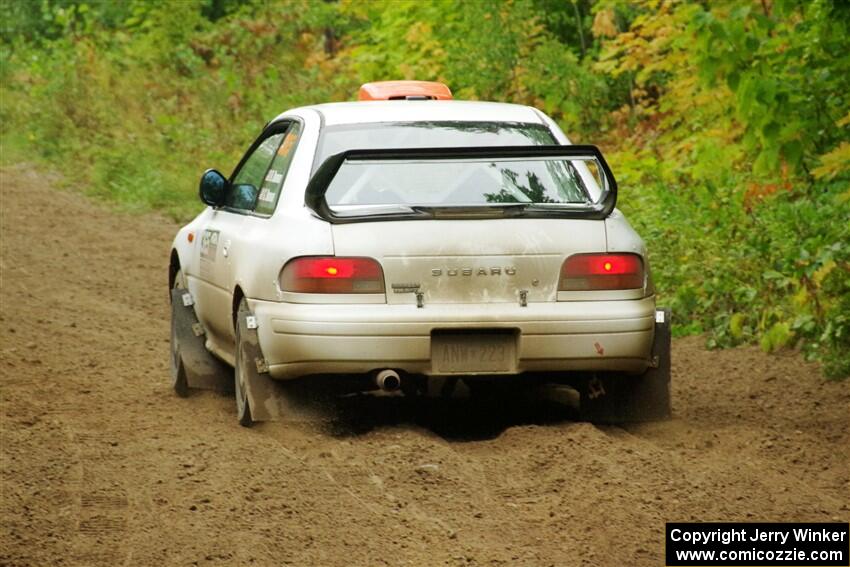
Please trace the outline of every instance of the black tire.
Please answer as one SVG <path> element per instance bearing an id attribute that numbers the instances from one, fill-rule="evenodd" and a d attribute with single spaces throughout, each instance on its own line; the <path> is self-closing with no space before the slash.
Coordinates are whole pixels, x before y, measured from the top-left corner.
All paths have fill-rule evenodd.
<path id="1" fill-rule="evenodd" d="M 671 377 L 671 348 L 670 309 L 664 309 L 664 322 L 655 324 L 655 335 L 652 352 L 656 365 L 637 376 L 620 373 L 599 373 L 587 377 L 580 383 L 580 413 L 583 420 L 599 423 L 618 423 L 655 421 L 668 419 L 672 416 L 670 387 Z"/>
<path id="2" fill-rule="evenodd" d="M 181 353 L 180 344 L 177 335 L 177 327 L 172 308 L 170 345 L 171 355 L 171 371 L 172 387 L 177 396 L 185 398 L 189 396 L 189 390 L 187 374 Z M 178 270 L 175 277 L 172 289 L 184 289 L 182 270 Z"/>
<path id="3" fill-rule="evenodd" d="M 244 333 L 245 333 L 243 318 L 250 312 L 247 302 L 244 298 L 240 301 L 238 308 L 236 330 L 236 341 L 234 373 L 234 380 L 237 416 L 240 426 L 250 427 L 255 423 L 253 418 L 245 384 L 250 377 L 250 364 L 254 363 L 247 356 Z"/>

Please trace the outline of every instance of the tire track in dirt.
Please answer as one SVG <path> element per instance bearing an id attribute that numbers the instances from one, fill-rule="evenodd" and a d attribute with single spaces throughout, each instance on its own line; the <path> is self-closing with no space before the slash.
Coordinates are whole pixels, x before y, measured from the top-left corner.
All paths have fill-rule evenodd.
<path id="1" fill-rule="evenodd" d="M 29 166 L 18 166 L 0 171 L 0 367 L 2 483 L 0 565 L 55 565 L 660 565 L 665 520 L 848 520 L 850 510 L 850 383 L 824 383 L 815 367 L 792 353 L 769 357 L 751 348 L 709 352 L 694 338 L 674 341 L 674 419 L 670 422 L 622 428 L 576 423 L 564 411 L 520 401 L 487 414 L 470 407 L 414 402 L 396 398 L 346 400 L 315 423 L 265 424 L 249 431 L 237 426 L 231 398 L 205 392 L 180 400 L 169 391 L 166 262 L 175 224 L 154 215 L 130 215 L 94 204 Z"/>

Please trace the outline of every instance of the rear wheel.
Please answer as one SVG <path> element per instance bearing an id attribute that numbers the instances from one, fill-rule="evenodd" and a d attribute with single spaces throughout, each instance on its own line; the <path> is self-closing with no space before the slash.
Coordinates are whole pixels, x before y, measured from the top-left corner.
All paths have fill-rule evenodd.
<path id="1" fill-rule="evenodd" d="M 601 423 L 615 423 L 653 421 L 671 418 L 671 397 L 670 392 L 671 370 L 671 351 L 670 310 L 664 309 L 664 321 L 656 323 L 652 355 L 654 365 L 642 374 L 637 376 L 620 373 L 598 373 L 583 380 L 579 387 L 580 397 L 580 412 L 583 420 Z"/>
<path id="2" fill-rule="evenodd" d="M 246 317 L 250 312 L 247 302 L 243 297 L 238 306 L 236 329 L 236 350 L 234 372 L 234 380 L 237 414 L 240 425 L 247 427 L 253 426 L 254 422 L 247 393 L 247 382 L 250 378 L 251 369 L 250 365 L 253 361 L 249 360 L 247 349 L 245 333 L 247 330 L 244 322 Z"/>
<path id="3" fill-rule="evenodd" d="M 177 334 L 177 324 L 173 309 L 172 307 L 170 349 L 171 347 L 171 370 L 172 386 L 176 394 L 180 397 L 187 397 L 189 394 L 189 389 L 186 369 L 182 358 L 179 340 Z M 178 270 L 175 276 L 172 290 L 185 289 L 182 270 Z"/>

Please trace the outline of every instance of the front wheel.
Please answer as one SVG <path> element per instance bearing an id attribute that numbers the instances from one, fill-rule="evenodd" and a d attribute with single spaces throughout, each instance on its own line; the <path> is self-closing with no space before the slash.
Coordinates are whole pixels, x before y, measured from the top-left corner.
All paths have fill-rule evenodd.
<path id="1" fill-rule="evenodd" d="M 170 343 L 171 357 L 171 370 L 172 386 L 176 394 L 180 397 L 187 397 L 189 394 L 189 388 L 187 374 L 181 351 L 177 328 L 177 318 L 174 310 L 176 306 L 172 306 Z M 182 270 L 178 270 L 175 276 L 172 290 L 178 290 L 185 289 Z"/>
<path id="2" fill-rule="evenodd" d="M 234 370 L 234 380 L 237 415 L 240 425 L 247 427 L 254 425 L 248 394 L 247 382 L 250 378 L 252 361 L 250 357 L 247 333 L 250 332 L 245 322 L 247 316 L 250 312 L 247 302 L 244 298 L 239 302 L 236 325 L 236 352 Z"/>

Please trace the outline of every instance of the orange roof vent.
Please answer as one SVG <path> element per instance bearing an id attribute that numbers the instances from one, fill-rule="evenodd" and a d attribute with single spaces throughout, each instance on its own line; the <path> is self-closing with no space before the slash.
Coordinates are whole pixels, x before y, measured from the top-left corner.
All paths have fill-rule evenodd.
<path id="1" fill-rule="evenodd" d="M 453 98 L 450 90 L 445 84 L 437 82 L 408 80 L 385 81 L 365 83 L 360 87 L 358 99 L 362 101 L 387 100 L 449 100 Z"/>

